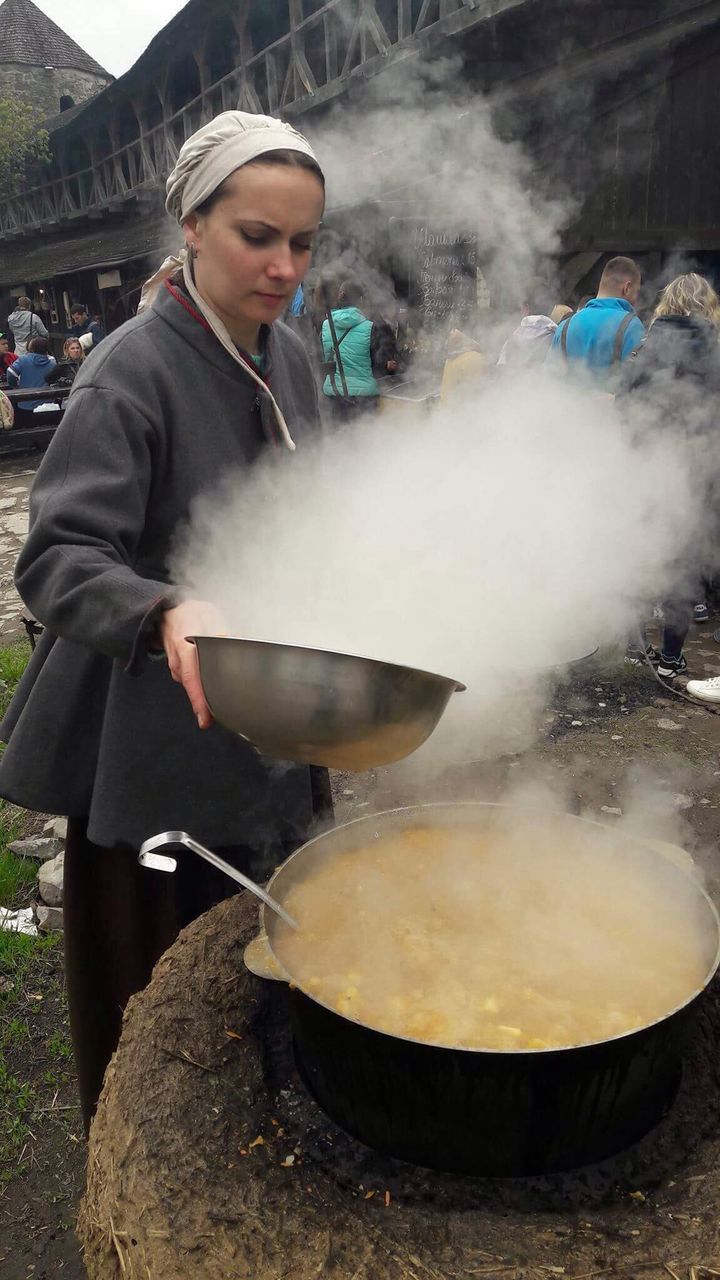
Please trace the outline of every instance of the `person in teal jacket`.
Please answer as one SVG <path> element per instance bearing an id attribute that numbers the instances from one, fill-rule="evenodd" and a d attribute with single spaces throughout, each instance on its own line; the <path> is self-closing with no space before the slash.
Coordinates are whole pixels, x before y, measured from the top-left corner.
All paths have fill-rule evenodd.
<path id="1" fill-rule="evenodd" d="M 324 361 L 328 371 L 323 384 L 323 394 L 333 402 L 333 409 L 342 417 L 373 409 L 380 389 L 374 370 L 382 368 L 383 372 L 394 373 L 397 367 L 393 336 L 384 334 L 387 326 L 377 326 L 359 309 L 364 296 L 360 285 L 352 281 L 345 281 L 338 291 L 338 307 L 331 312 L 339 350 L 340 362 L 337 357 L 328 319 L 323 322 L 321 333 Z"/>
<path id="2" fill-rule="evenodd" d="M 582 309 L 557 326 L 547 360 L 556 363 L 558 358 L 565 361 L 569 371 L 588 373 L 595 384 L 605 385 L 612 380 L 612 369 L 619 371 L 621 362 L 638 350 L 645 338 L 645 329 L 635 310 L 640 291 L 641 275 L 638 265 L 631 258 L 615 257 L 606 264 L 600 282 L 597 297 L 590 299 Z"/>

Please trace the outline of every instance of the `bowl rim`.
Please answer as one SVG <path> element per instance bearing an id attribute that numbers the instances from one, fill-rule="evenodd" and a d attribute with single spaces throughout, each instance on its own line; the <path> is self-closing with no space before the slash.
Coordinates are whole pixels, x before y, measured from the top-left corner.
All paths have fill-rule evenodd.
<path id="1" fill-rule="evenodd" d="M 352 659 L 378 667 L 391 668 L 434 679 L 452 685 L 455 692 L 467 691 L 467 686 L 459 680 L 420 668 L 354 653 L 283 642 L 262 640 L 250 637 L 242 637 L 230 635 L 193 634 L 184 638 L 189 642 L 196 644 L 198 640 L 207 641 L 230 641 L 261 646 L 265 648 L 292 650 L 304 653 Z"/>

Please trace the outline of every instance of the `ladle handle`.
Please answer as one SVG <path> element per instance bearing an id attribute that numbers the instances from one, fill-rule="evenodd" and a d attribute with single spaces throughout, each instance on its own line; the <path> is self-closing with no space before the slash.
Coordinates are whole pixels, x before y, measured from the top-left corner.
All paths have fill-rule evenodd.
<path id="1" fill-rule="evenodd" d="M 298 924 L 284 909 L 279 903 L 255 882 L 239 871 L 215 853 L 199 843 L 183 831 L 167 831 L 145 841 L 140 849 L 140 858 L 156 849 L 169 845 L 182 845 L 206 861 L 251 892 L 282 919 L 289 927 L 295 930 L 299 928 Z"/>

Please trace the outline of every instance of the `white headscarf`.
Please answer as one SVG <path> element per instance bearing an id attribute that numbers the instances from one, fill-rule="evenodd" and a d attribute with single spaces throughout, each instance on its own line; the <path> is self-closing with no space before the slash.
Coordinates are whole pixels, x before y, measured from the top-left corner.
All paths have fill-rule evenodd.
<path id="1" fill-rule="evenodd" d="M 185 142 L 180 151 L 177 162 L 166 183 L 166 206 L 168 213 L 181 224 L 236 170 L 260 156 L 274 150 L 292 150 L 307 155 L 317 163 L 317 158 L 305 137 L 288 124 L 272 117 L 237 111 L 229 111 L 219 115 L 202 127 Z"/>
<path id="2" fill-rule="evenodd" d="M 237 111 L 229 111 L 219 115 L 202 127 L 184 143 L 166 185 L 166 208 L 180 225 L 237 169 L 266 153 L 276 150 L 292 150 L 306 155 L 318 163 L 309 142 L 291 126 L 276 118 Z M 270 399 L 284 443 L 294 451 L 295 446 L 280 407 L 254 365 L 239 353 L 225 325 L 199 293 L 195 284 L 190 254 L 184 248 L 179 255 L 169 257 L 143 287 L 138 312 L 145 310 L 151 304 L 162 282 L 181 267 L 188 293 L 220 343 Z"/>

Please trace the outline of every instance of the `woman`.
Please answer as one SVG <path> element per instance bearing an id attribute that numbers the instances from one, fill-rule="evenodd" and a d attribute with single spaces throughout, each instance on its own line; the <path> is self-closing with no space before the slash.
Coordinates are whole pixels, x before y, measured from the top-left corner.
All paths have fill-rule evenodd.
<path id="1" fill-rule="evenodd" d="M 695 272 L 678 277 L 665 287 L 660 297 L 644 345 L 624 366 L 617 398 L 629 394 L 643 401 L 656 423 L 686 433 L 714 428 L 717 400 L 720 389 L 720 298 L 706 279 Z M 663 603 L 664 625 L 661 653 L 645 644 L 645 656 L 638 643 L 631 646 L 627 656 L 631 662 L 643 661 L 646 655 L 656 666 L 659 675 L 670 682 L 688 670 L 683 647 L 694 614 L 697 621 L 707 621 L 708 611 L 705 603 L 696 604 L 701 584 L 701 564 L 678 564 L 674 589 Z"/>
<path id="2" fill-rule="evenodd" d="M 169 582 L 170 543 L 198 494 L 211 491 L 233 467 L 244 473 L 271 447 L 288 453 L 318 429 L 317 397 L 312 372 L 299 340 L 277 321 L 305 273 L 324 206 L 324 178 L 308 142 L 290 126 L 267 117 L 228 111 L 187 140 L 167 184 L 167 208 L 182 227 L 188 252 L 181 269 L 171 276 L 167 263 L 150 284 L 142 313 L 109 336 L 79 372 L 60 427 L 38 473 L 31 497 L 31 530 L 15 572 L 18 591 L 45 629 L 2 727 L 8 745 L 0 765 L 0 794 L 25 807 L 69 816 L 65 866 L 65 951 L 71 1028 L 85 1121 L 89 1125 L 128 996 L 146 985 L 155 962 L 189 921 L 233 891 L 231 881 L 182 854 L 174 877 L 138 868 L 137 851 L 142 840 L 167 828 L 185 828 L 260 880 L 303 839 L 327 794 L 326 774 L 261 759 L 243 740 L 214 724 L 201 685 L 195 648 L 185 636 L 218 629 L 212 611 Z M 168 661 L 147 661 L 156 650 Z"/>
<path id="3" fill-rule="evenodd" d="M 72 337 L 65 340 L 63 347 L 63 358 L 47 377 L 48 383 L 65 387 L 72 386 L 76 377 L 85 358 L 83 348 L 79 339 Z"/>
<path id="4" fill-rule="evenodd" d="M 72 337 L 65 340 L 63 347 L 63 357 L 65 362 L 71 365 L 73 376 L 76 376 L 80 369 L 85 357 L 81 343 L 77 338 Z"/>
<path id="5" fill-rule="evenodd" d="M 330 312 L 335 335 L 327 318 L 322 324 L 321 337 L 327 373 L 322 390 L 335 419 L 343 421 L 348 418 L 375 408 L 380 389 L 376 377 L 395 373 L 397 369 L 397 354 L 395 341 L 390 326 L 384 323 L 374 324 L 360 308 L 365 296 L 360 285 L 348 279 L 341 285 L 338 294 L 338 305 Z"/>

